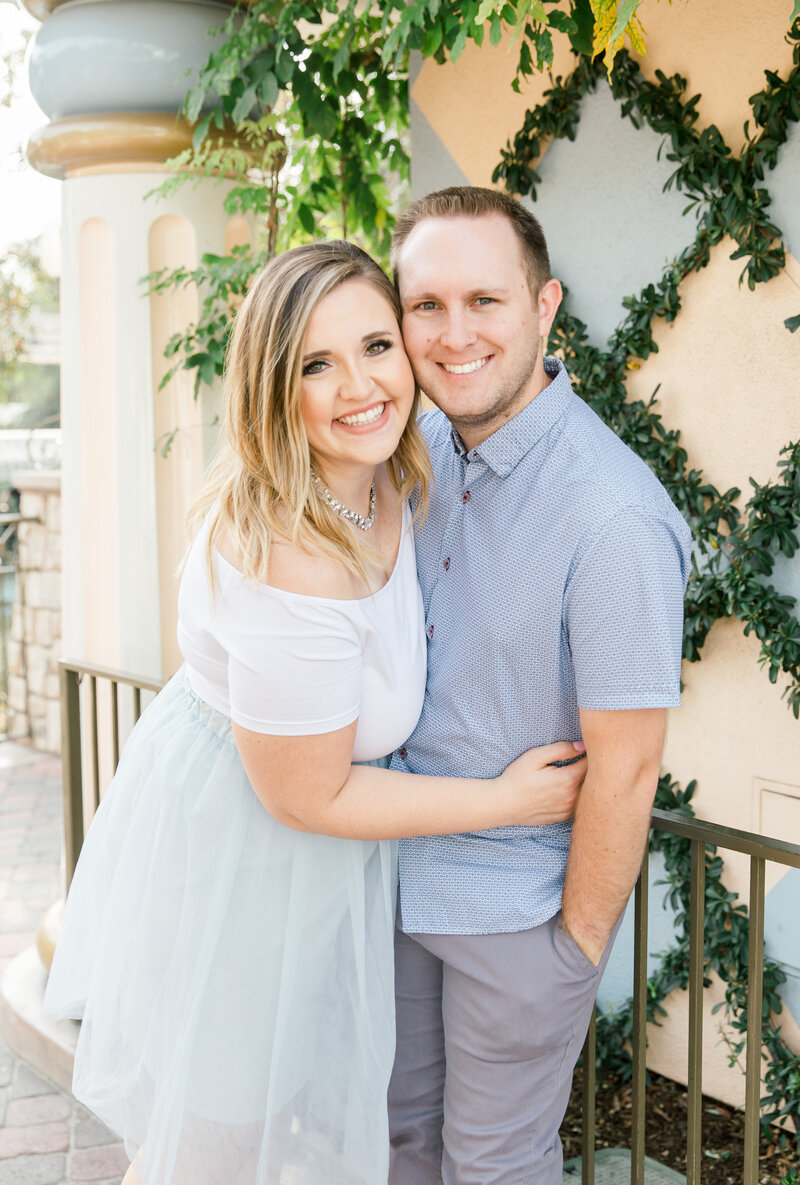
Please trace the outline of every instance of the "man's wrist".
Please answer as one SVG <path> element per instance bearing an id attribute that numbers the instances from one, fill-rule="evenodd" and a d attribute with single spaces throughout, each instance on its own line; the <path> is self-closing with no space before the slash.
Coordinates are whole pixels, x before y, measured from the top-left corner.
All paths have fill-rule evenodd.
<path id="1" fill-rule="evenodd" d="M 561 919 L 561 925 L 584 954 L 595 967 L 599 965 L 611 934 L 604 935 L 598 933 L 595 927 L 584 927 L 570 915 L 562 910 Z"/>

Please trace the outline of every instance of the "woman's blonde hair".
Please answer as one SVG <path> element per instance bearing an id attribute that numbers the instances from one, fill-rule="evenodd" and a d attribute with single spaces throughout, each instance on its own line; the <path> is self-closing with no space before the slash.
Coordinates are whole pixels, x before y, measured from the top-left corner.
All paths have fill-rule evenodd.
<path id="1" fill-rule="evenodd" d="M 224 535 L 237 548 L 244 576 L 266 582 L 271 541 L 278 536 L 304 549 L 331 555 L 363 579 L 377 553 L 319 497 L 312 484 L 313 459 L 302 419 L 300 395 L 304 341 L 311 316 L 320 301 L 335 288 L 349 280 L 362 279 L 374 285 L 392 307 L 399 324 L 401 310 L 396 290 L 374 259 L 348 241 L 328 241 L 293 248 L 272 259 L 257 276 L 236 316 L 228 353 L 225 386 L 224 440 L 203 492 L 188 518 L 192 527 L 210 513 L 208 548 L 209 566 L 215 542 Z M 417 388 L 407 426 L 387 467 L 393 485 L 404 500 L 416 489 L 419 514 L 426 512 L 430 478 L 430 461 L 416 421 L 420 396 Z"/>

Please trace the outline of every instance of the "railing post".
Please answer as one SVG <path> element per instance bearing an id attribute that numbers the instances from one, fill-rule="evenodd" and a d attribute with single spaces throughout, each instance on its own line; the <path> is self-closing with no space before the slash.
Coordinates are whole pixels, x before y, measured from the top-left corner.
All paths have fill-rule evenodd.
<path id="1" fill-rule="evenodd" d="M 645 1127 L 646 1068 L 648 894 L 649 886 L 649 843 L 645 850 L 639 876 L 635 889 L 634 986 L 633 1006 L 632 1095 L 631 1169 L 631 1185 L 644 1185 Z"/>
<path id="2" fill-rule="evenodd" d="M 687 1161 L 687 1185 L 700 1185 L 702 1156 L 702 1102 L 704 947 L 705 885 L 705 844 L 698 840 L 691 840 L 690 936 L 688 1068 Z"/>
<path id="3" fill-rule="evenodd" d="M 596 1090 L 596 1008 L 593 1008 L 591 1019 L 583 1051 L 582 1064 L 583 1068 L 582 1081 L 582 1124 L 581 1163 L 582 1185 L 594 1185 L 595 1175 L 595 1112 Z"/>
<path id="4" fill-rule="evenodd" d="M 765 859 L 751 855 L 750 872 L 747 1007 L 747 1035 L 745 1081 L 745 1119 L 743 1184 L 757 1185 L 760 1126 L 760 1102 L 762 1047 L 765 883 Z"/>
<path id="5" fill-rule="evenodd" d="M 83 841 L 84 833 L 81 738 L 80 723 L 80 674 L 60 664 L 60 675 L 62 747 L 63 808 L 65 853 L 65 890 L 69 889 Z"/>

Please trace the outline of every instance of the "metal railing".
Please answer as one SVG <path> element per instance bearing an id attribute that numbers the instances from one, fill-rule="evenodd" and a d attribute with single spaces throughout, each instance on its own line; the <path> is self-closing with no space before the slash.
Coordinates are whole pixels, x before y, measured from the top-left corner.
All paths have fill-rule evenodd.
<path id="1" fill-rule="evenodd" d="M 652 829 L 680 836 L 691 842 L 688 1071 L 687 1104 L 687 1185 L 701 1185 L 702 1138 L 702 1044 L 703 1020 L 705 859 L 708 846 L 744 854 L 750 858 L 750 882 L 745 1083 L 744 1165 L 742 1185 L 758 1185 L 762 1040 L 765 895 L 765 867 L 767 860 L 800 869 L 800 845 L 653 809 Z M 648 869 L 650 855 L 646 851 L 634 894 L 634 975 L 632 1057 L 631 1185 L 645 1185 L 645 1120 L 646 1074 Z M 583 1052 L 582 1111 L 582 1185 L 594 1185 L 596 1060 L 595 1055 L 595 1019 L 593 1015 Z"/>
<path id="2" fill-rule="evenodd" d="M 688 1060 L 687 1185 L 700 1185 L 702 1150 L 702 1064 L 705 872 L 706 848 L 713 847 L 746 854 L 750 860 L 750 880 L 744 1156 L 743 1185 L 758 1185 L 764 948 L 765 866 L 767 860 L 800 869 L 800 846 L 655 809 L 652 818 L 652 829 L 688 838 L 691 844 L 689 1008 Z M 88 767 L 93 810 L 100 802 L 100 777 L 97 682 L 102 679 L 110 684 L 111 726 L 110 765 L 115 770 L 120 752 L 119 686 L 132 688 L 133 722 L 140 716 L 142 692 L 157 692 L 161 685 L 146 678 L 63 660 L 60 664 L 62 708 L 62 747 L 67 887 L 71 881 L 84 835 L 84 767 Z M 646 1080 L 648 855 L 646 851 L 634 894 L 634 987 L 633 991 L 631 1185 L 645 1185 L 645 1116 Z M 593 1015 L 583 1052 L 581 1185 L 594 1185 L 595 1159 L 596 1027 Z M 81 684 L 86 681 L 89 747 L 88 761 L 84 760 L 81 720 Z"/>
<path id="3" fill-rule="evenodd" d="M 142 692 L 159 692 L 161 684 L 147 678 L 62 659 L 59 664 L 61 702 L 63 801 L 66 885 L 69 889 L 85 834 L 84 769 L 88 772 L 90 799 L 93 814 L 99 805 L 101 795 L 100 772 L 100 737 L 98 727 L 98 680 L 108 684 L 110 717 L 109 756 L 111 771 L 116 769 L 120 754 L 121 708 L 119 690 L 121 686 L 131 688 L 132 723 L 137 722 L 142 710 Z M 88 754 L 84 754 L 83 740 L 81 686 L 86 686 L 88 746 Z"/>

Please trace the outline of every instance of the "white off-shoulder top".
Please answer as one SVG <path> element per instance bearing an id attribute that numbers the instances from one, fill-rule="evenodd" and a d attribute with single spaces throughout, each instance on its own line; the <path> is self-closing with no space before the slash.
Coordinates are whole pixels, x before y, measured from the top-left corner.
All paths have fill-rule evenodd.
<path id="1" fill-rule="evenodd" d="M 243 578 L 236 568 L 214 551 L 216 588 L 211 596 L 206 559 L 207 527 L 202 528 L 191 549 L 181 580 L 178 604 L 178 643 L 186 662 L 189 681 L 197 696 L 244 728 L 264 734 L 294 736 L 328 733 L 359 719 L 352 760 L 369 762 L 392 752 L 410 735 L 421 713 L 425 689 L 426 653 L 423 604 L 417 581 L 413 533 L 409 511 L 404 511 L 402 538 L 395 566 L 387 583 L 374 594 L 350 601 L 295 593 Z"/>

